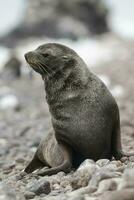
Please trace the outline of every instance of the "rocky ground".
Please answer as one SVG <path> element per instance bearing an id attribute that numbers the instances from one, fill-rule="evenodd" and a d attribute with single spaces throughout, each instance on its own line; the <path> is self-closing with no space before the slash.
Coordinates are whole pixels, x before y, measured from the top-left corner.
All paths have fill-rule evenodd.
<path id="1" fill-rule="evenodd" d="M 12 200 L 16 199 L 21 200 L 26 199 L 43 200 L 47 199 L 54 200 L 100 200 L 105 198 L 105 200 L 134 200 L 134 156 L 130 156 L 129 160 L 125 159 L 122 162 L 113 160 L 111 161 L 105 159 L 95 162 L 91 160 L 87 160 L 76 170 L 67 175 L 61 172 L 56 175 L 50 176 L 40 177 L 34 174 L 24 175 L 23 170 L 26 165 L 31 159 L 39 143 L 40 139 L 49 129 L 51 125 L 50 116 L 48 111 L 48 107 L 46 103 L 44 90 L 42 81 L 37 74 L 32 78 L 24 76 L 10 80 L 6 78 L 0 79 L 0 162 L 0 200 Z M 123 149 L 126 151 L 134 151 L 134 78 L 134 62 L 133 58 L 134 48 L 132 43 L 120 41 L 120 45 L 118 54 L 114 59 L 102 65 L 92 68 L 92 71 L 99 75 L 109 88 L 114 95 L 119 105 L 121 120 L 121 126 Z"/>

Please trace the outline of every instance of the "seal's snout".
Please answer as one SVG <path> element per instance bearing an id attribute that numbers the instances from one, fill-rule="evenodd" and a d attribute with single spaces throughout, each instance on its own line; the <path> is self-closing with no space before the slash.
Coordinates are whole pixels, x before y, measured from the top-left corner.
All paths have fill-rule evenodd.
<path id="1" fill-rule="evenodd" d="M 29 59 L 33 56 L 33 52 L 31 51 L 27 53 L 24 55 L 24 56 L 27 62 L 28 62 Z"/>

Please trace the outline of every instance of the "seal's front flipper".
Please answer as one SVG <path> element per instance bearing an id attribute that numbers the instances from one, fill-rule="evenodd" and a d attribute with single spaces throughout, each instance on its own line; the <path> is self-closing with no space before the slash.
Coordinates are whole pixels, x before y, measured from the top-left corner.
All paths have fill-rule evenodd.
<path id="1" fill-rule="evenodd" d="M 27 173 L 30 173 L 39 168 L 44 166 L 44 165 L 39 159 L 36 154 L 36 152 L 32 160 L 25 169 L 24 171 Z"/>
<path id="2" fill-rule="evenodd" d="M 62 153 L 63 153 L 63 159 L 64 157 L 63 163 L 58 166 L 54 167 L 52 165 L 52 167 L 48 169 L 44 168 L 38 171 L 37 174 L 41 176 L 50 175 L 56 174 L 57 173 L 61 171 L 65 172 L 66 173 L 70 172 L 72 167 L 72 153 L 71 151 L 66 145 L 62 144 L 58 144 L 60 148 Z"/>

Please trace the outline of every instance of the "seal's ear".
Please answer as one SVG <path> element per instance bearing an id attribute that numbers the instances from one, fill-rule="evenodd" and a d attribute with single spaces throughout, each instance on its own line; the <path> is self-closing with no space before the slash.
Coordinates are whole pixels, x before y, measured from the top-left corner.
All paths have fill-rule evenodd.
<path id="1" fill-rule="evenodd" d="M 71 67 L 76 65 L 76 61 L 75 58 L 71 57 L 70 58 L 68 61 L 68 65 Z"/>
<path id="2" fill-rule="evenodd" d="M 66 60 L 64 61 L 68 60 L 69 57 L 67 56 L 62 56 L 63 60 Z"/>
<path id="3" fill-rule="evenodd" d="M 64 63 L 65 61 L 67 65 L 72 66 L 76 63 L 76 60 L 71 56 L 64 56 L 62 57 L 64 61 Z"/>

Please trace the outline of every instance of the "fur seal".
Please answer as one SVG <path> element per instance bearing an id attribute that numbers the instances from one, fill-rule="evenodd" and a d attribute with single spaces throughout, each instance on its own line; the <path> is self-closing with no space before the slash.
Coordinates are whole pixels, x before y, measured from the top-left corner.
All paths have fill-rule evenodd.
<path id="1" fill-rule="evenodd" d="M 60 171 L 69 172 L 73 167 L 77 167 L 84 159 L 89 158 L 95 160 L 106 158 L 111 159 L 113 155 L 116 159 L 120 159 L 124 154 L 122 151 L 121 143 L 119 110 L 116 101 L 102 81 L 90 71 L 84 62 L 75 51 L 63 45 L 55 43 L 47 43 L 47 44 L 40 46 L 35 50 L 25 54 L 25 59 L 32 68 L 41 75 L 45 84 L 46 98 L 50 111 L 52 123 L 52 131 L 41 141 L 32 161 L 30 163 L 26 168 L 25 172 L 29 173 L 40 167 L 47 166 L 50 168 L 48 169 L 42 168 L 38 173 L 40 175 L 49 175 L 54 174 Z"/>

